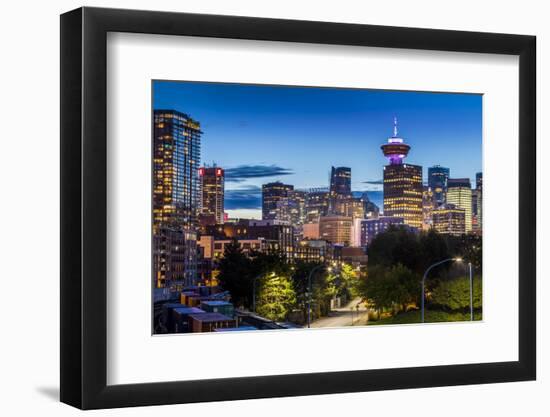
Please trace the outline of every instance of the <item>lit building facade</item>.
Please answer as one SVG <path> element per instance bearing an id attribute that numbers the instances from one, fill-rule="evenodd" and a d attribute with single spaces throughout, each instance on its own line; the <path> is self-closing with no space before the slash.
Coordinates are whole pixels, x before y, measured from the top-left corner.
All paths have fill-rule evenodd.
<path id="1" fill-rule="evenodd" d="M 349 245 L 352 240 L 352 235 L 353 221 L 351 217 L 343 216 L 326 216 L 319 219 L 319 232 L 320 238 L 331 242 L 332 244 Z"/>
<path id="2" fill-rule="evenodd" d="M 450 173 L 450 169 L 439 165 L 437 165 L 428 168 L 428 185 L 431 189 L 433 193 L 434 202 L 436 206 L 446 203 L 446 197 L 447 183 Z"/>
<path id="3" fill-rule="evenodd" d="M 288 193 L 294 189 L 293 185 L 284 184 L 278 181 L 276 182 L 268 183 L 262 185 L 262 220 L 273 220 L 277 219 L 278 211 L 278 202 L 288 197 Z"/>
<path id="4" fill-rule="evenodd" d="M 397 121 L 395 118 L 394 123 L 394 132 L 393 136 L 389 138 L 387 143 L 381 146 L 383 153 L 388 158 L 389 164 L 384 167 L 383 183 L 384 201 L 384 216 L 401 217 L 406 225 L 419 229 L 422 227 L 423 214 L 422 209 L 422 195 L 423 191 L 422 180 L 422 167 L 420 166 L 402 163 L 404 159 L 408 154 L 410 147 L 403 139 L 398 136 Z"/>
<path id="5" fill-rule="evenodd" d="M 199 176 L 201 187 L 201 215 L 214 219 L 215 223 L 224 223 L 224 170 L 219 167 L 201 167 L 199 170 Z"/>
<path id="6" fill-rule="evenodd" d="M 199 187 L 198 168 L 200 160 L 201 135 L 200 124 L 187 115 L 174 110 L 154 110 L 153 155 L 153 222 L 154 227 L 161 224 L 171 224 L 181 227 L 187 228 L 196 226 L 199 204 Z"/>
<path id="7" fill-rule="evenodd" d="M 329 193 L 326 189 L 312 189 L 306 194 L 305 201 L 305 222 L 307 223 L 318 222 L 321 216 L 327 216 L 329 212 L 330 201 L 330 197 Z"/>
<path id="8" fill-rule="evenodd" d="M 244 240 L 254 240 L 263 239 L 268 242 L 276 242 L 276 247 L 270 243 L 268 247 L 279 251 L 288 259 L 293 259 L 293 250 L 294 236 L 292 226 L 286 222 L 275 220 L 247 220 L 243 219 L 235 223 L 228 223 L 212 226 L 207 226 L 205 235 L 209 236 L 213 236 L 216 241 L 236 239 L 239 241 Z"/>
<path id="9" fill-rule="evenodd" d="M 306 192 L 298 190 L 291 190 L 287 192 L 287 196 L 277 201 L 277 210 L 276 219 L 288 222 L 295 228 L 295 232 L 300 233 L 305 220 L 306 214 L 305 206 Z"/>
<path id="10" fill-rule="evenodd" d="M 327 257 L 327 245 L 324 241 L 320 245 L 318 241 L 303 240 L 296 243 L 294 254 L 294 260 L 300 262 L 324 262 Z"/>
<path id="11" fill-rule="evenodd" d="M 422 203 L 423 217 L 422 230 L 428 230 L 432 227 L 433 221 L 432 217 L 433 215 L 433 211 L 437 205 L 438 206 L 434 198 L 434 194 L 430 186 L 424 186 L 423 189 Z"/>
<path id="12" fill-rule="evenodd" d="M 240 248 L 246 256 L 250 256 L 254 252 L 261 252 L 266 253 L 272 251 L 279 251 L 280 249 L 278 241 L 274 240 L 270 240 L 262 238 L 256 239 L 242 239 L 236 240 Z M 212 244 L 212 252 L 214 260 L 220 260 L 224 255 L 226 246 L 231 245 L 235 240 L 221 239 L 215 239 Z"/>
<path id="13" fill-rule="evenodd" d="M 458 236 L 466 233 L 466 211 L 452 204 L 447 203 L 433 210 L 433 227 L 438 233 Z"/>
<path id="14" fill-rule="evenodd" d="M 153 221 L 153 253 L 154 285 L 158 288 L 182 284 L 193 285 L 197 278 L 197 230 L 200 200 L 199 189 L 198 168 L 200 161 L 200 149 L 201 135 L 200 124 L 185 114 L 174 110 L 155 110 L 153 118 L 153 193 L 152 197 Z"/>
<path id="15" fill-rule="evenodd" d="M 349 195 L 347 196 L 337 196 L 332 199 L 332 206 L 331 215 L 340 215 L 348 217 L 352 217 L 354 219 L 360 219 L 365 218 L 366 214 L 366 202 L 361 198 L 356 198 Z"/>
<path id="16" fill-rule="evenodd" d="M 195 285 L 197 277 L 197 236 L 194 231 L 179 229 L 169 225 L 158 227 L 156 233 L 153 234 L 153 254 L 154 284 L 156 288 L 163 288 L 173 286 L 182 286 Z"/>
<path id="17" fill-rule="evenodd" d="M 305 239 L 319 239 L 320 235 L 319 228 L 319 222 L 315 222 L 313 223 L 305 223 L 303 226 L 302 237 Z"/>
<path id="18" fill-rule="evenodd" d="M 331 167 L 330 186 L 330 192 L 331 196 L 340 195 L 351 195 L 351 168 L 347 167 Z"/>
<path id="19" fill-rule="evenodd" d="M 390 216 L 379 216 L 379 218 L 362 220 L 360 224 L 360 246 L 364 247 L 370 245 L 372 241 L 378 234 L 386 231 L 389 227 L 393 226 L 397 227 L 404 226 L 404 222 L 403 218 Z"/>
<path id="20" fill-rule="evenodd" d="M 453 205 L 457 208 L 465 210 L 465 232 L 469 234 L 472 230 L 472 192 L 470 179 L 466 178 L 460 178 L 454 179 L 448 178 L 447 196 L 446 198 L 447 204 Z"/>

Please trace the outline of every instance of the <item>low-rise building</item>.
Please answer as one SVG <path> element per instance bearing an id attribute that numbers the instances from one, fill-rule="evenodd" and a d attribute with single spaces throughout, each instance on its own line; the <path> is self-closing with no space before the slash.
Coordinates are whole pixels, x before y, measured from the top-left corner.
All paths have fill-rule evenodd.
<path id="1" fill-rule="evenodd" d="M 378 218 L 362 220 L 361 223 L 361 236 L 360 238 L 361 246 L 368 246 L 377 235 L 387 230 L 391 226 L 404 226 L 404 219 L 400 217 L 388 216 L 379 216 Z"/>
<path id="2" fill-rule="evenodd" d="M 211 332 L 219 328 L 232 328 L 236 327 L 236 320 L 219 313 L 208 313 L 204 313 L 196 314 L 189 314 L 190 323 L 190 327 L 194 333 L 205 332 Z"/>

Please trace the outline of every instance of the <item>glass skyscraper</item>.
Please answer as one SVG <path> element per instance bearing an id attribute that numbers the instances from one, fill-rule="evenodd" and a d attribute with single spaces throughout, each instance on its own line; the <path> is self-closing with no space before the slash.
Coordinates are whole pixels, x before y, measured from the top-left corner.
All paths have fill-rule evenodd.
<path id="1" fill-rule="evenodd" d="M 450 169 L 439 165 L 437 165 L 428 168 L 428 186 L 432 189 L 434 201 L 437 206 L 441 205 L 445 203 L 445 195 L 447 188 L 447 183 L 450 173 Z"/>
<path id="2" fill-rule="evenodd" d="M 198 169 L 200 161 L 200 139 L 202 134 L 199 123 L 187 115 L 174 110 L 154 110 L 153 175 L 153 208 L 154 224 L 173 224 L 184 227 L 196 226 L 199 203 L 199 186 Z"/>
<path id="3" fill-rule="evenodd" d="M 152 195 L 153 217 L 153 255 L 154 283 L 157 288 L 195 284 L 197 276 L 196 248 L 199 201 L 199 188 L 198 169 L 200 161 L 200 141 L 201 135 L 200 124 L 185 114 L 174 110 L 155 110 L 153 118 L 153 191 Z"/>
<path id="4" fill-rule="evenodd" d="M 351 194 L 351 168 L 347 167 L 332 167 L 331 170 L 330 186 L 330 190 L 331 196 L 340 195 L 346 195 L 346 196 Z"/>
<path id="5" fill-rule="evenodd" d="M 288 193 L 294 189 L 293 185 L 284 184 L 278 181 L 265 184 L 262 185 L 262 220 L 273 220 L 278 219 L 278 203 L 288 197 Z"/>

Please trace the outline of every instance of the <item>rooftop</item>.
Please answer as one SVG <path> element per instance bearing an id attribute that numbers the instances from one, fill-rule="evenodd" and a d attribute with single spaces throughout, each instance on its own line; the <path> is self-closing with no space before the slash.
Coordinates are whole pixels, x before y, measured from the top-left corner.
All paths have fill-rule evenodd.
<path id="1" fill-rule="evenodd" d="M 233 332 L 244 331 L 248 331 L 259 330 L 255 327 L 251 326 L 240 326 L 242 327 L 228 328 L 218 328 L 213 330 L 216 332 Z"/>
<path id="2" fill-rule="evenodd" d="M 195 307 L 180 307 L 178 308 L 174 308 L 174 311 L 180 314 L 184 314 L 182 315 L 189 314 L 202 314 L 206 313 L 202 309 Z"/>
<path id="3" fill-rule="evenodd" d="M 219 306 L 232 305 L 231 303 L 226 301 L 210 300 L 206 300 L 201 303 L 210 306 Z"/>
<path id="4" fill-rule="evenodd" d="M 190 314 L 189 317 L 198 321 L 203 322 L 209 322 L 230 321 L 234 321 L 231 318 L 220 313 L 209 313 L 203 312 L 205 313 L 194 314 Z"/>

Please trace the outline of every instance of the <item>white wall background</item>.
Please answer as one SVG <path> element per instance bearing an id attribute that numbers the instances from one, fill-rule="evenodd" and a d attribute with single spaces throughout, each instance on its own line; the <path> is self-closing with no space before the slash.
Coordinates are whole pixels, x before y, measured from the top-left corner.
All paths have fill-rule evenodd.
<path id="1" fill-rule="evenodd" d="M 75 415 L 77 411 L 58 402 L 59 286 L 59 14 L 82 5 L 79 1 L 61 0 L 54 3 L 33 1 L 4 3 L 0 19 L 1 38 L 0 141 L 0 280 L 0 329 L 2 333 L 0 348 L 0 409 L 2 415 Z M 550 173 L 541 171 L 542 155 L 550 153 L 550 146 L 542 140 L 548 125 L 542 122 L 550 92 L 544 73 L 549 74 L 550 34 L 543 2 L 532 0 L 519 2 L 462 0 L 458 2 L 392 0 L 388 2 L 312 1 L 281 0 L 260 2 L 252 0 L 152 1 L 137 0 L 111 1 L 88 1 L 86 5 L 316 20 L 434 28 L 533 34 L 538 36 L 538 50 L 539 226 L 538 255 L 540 260 L 550 247 L 550 221 L 539 214 L 550 200 L 542 185 L 550 182 Z M 100 411 L 93 414 L 140 416 L 180 413 L 208 416 L 222 413 L 227 416 L 256 415 L 270 416 L 308 414 L 323 416 L 343 414 L 448 416 L 481 415 L 543 415 L 550 407 L 546 396 L 550 386 L 550 367 L 547 357 L 550 341 L 550 310 L 541 304 L 550 287 L 539 261 L 538 286 L 539 376 L 536 382 L 307 397 Z"/>

